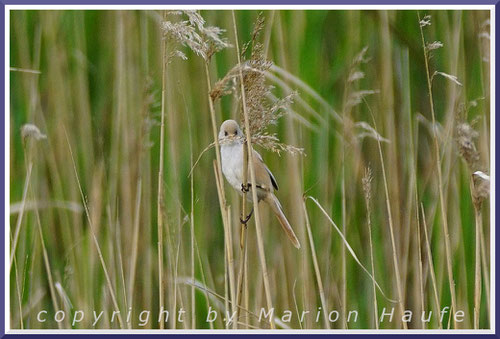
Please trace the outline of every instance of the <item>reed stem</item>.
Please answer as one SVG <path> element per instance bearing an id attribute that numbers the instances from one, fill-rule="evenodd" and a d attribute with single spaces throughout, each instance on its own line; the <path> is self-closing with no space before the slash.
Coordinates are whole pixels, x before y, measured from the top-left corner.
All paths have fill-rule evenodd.
<path id="1" fill-rule="evenodd" d="M 422 27 L 420 24 L 420 30 L 422 43 L 424 54 L 425 67 L 429 97 L 429 102 L 432 119 L 432 130 L 434 150 L 437 170 L 437 174 L 439 195 L 439 200 L 441 213 L 442 225 L 444 236 L 446 259 L 450 293 L 451 294 L 452 312 L 456 312 L 457 308 L 456 300 L 455 285 L 453 274 L 453 268 L 451 260 L 452 255 L 446 209 L 444 198 L 444 187 L 442 176 L 440 148 L 438 141 L 436 126 L 436 122 L 434 106 L 431 79 L 429 65 L 429 58 Z M 455 317 L 451 314 L 455 329 L 456 325 Z M 419 12 L 417 12 L 419 23 L 421 21 Z"/>
<path id="2" fill-rule="evenodd" d="M 157 205 L 157 228 L 158 244 L 157 242 L 158 250 L 158 287 L 159 309 L 160 315 L 164 308 L 164 292 L 163 269 L 164 265 L 163 258 L 163 211 L 162 209 L 164 196 L 163 183 L 164 162 L 165 118 L 166 90 L 166 69 L 167 65 L 166 46 L 166 39 L 162 39 L 161 45 L 162 51 L 162 84 L 161 107 L 160 139 L 159 167 L 158 174 Z M 164 329 L 164 321 L 159 322 L 160 329 Z M 163 13 L 163 18 L 166 19 L 166 10 Z"/>
<path id="3" fill-rule="evenodd" d="M 273 309 L 267 268 L 262 234 L 260 220 L 260 213 L 258 204 L 257 191 L 252 189 L 252 195 L 255 218 L 255 223 L 259 256 L 262 270 L 265 294 L 268 310 L 269 311 Z M 240 47 L 239 49 L 238 35 L 234 10 L 232 10 L 233 27 L 235 36 L 235 43 L 238 61 L 241 90 L 242 102 L 245 124 L 246 143 L 248 156 L 248 161 L 251 165 L 253 162 L 253 155 L 249 119 L 246 104 L 245 91 L 241 66 Z M 252 188 L 256 187 L 256 178 L 254 168 L 253 166 L 249 166 L 250 172 L 251 186 Z M 271 329 L 275 329 L 274 317 L 270 318 Z"/>

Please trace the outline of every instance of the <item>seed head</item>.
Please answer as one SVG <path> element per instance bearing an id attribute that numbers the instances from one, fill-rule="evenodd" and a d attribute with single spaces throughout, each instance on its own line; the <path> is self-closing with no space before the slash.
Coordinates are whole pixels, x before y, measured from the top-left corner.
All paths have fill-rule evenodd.
<path id="1" fill-rule="evenodd" d="M 362 179 L 363 191 L 368 205 L 371 200 L 371 184 L 373 179 L 371 167 L 367 167 L 366 169 L 365 167 L 365 173 Z"/>
<path id="2" fill-rule="evenodd" d="M 23 140 L 23 142 L 25 142 L 27 138 L 32 138 L 37 141 L 40 140 L 45 139 L 48 137 L 46 135 L 42 133 L 36 125 L 28 123 L 29 124 L 24 124 L 21 128 L 21 136 Z"/>
<path id="3" fill-rule="evenodd" d="M 473 129 L 467 122 L 459 122 L 456 128 L 456 135 L 457 133 L 456 141 L 459 149 L 459 153 L 464 159 L 467 163 L 470 169 L 474 171 L 478 168 L 479 158 L 479 154 L 476 148 L 474 141 L 478 136 L 478 132 Z"/>

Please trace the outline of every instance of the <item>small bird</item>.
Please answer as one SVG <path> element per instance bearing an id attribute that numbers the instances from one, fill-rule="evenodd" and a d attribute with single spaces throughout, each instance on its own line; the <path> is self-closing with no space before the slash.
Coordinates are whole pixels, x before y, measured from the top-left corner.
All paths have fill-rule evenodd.
<path id="1" fill-rule="evenodd" d="M 243 134 L 237 122 L 233 120 L 225 120 L 220 127 L 219 137 L 221 153 L 222 171 L 226 179 L 230 185 L 241 193 L 251 191 L 250 164 L 249 165 L 247 183 L 243 183 L 243 159 L 244 151 Z M 300 244 L 290 224 L 284 214 L 280 203 L 273 191 L 278 189 L 278 185 L 276 179 L 268 168 L 264 163 L 260 154 L 253 149 L 253 167 L 255 174 L 255 178 L 258 202 L 263 201 L 269 205 L 279 221 L 283 229 L 296 248 L 300 248 Z M 252 195 L 247 195 L 248 200 L 252 201 Z"/>

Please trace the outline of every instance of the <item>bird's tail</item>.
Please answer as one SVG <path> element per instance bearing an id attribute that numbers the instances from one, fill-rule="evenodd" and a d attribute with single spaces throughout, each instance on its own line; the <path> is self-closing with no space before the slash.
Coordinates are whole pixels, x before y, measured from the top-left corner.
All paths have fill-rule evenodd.
<path id="1" fill-rule="evenodd" d="M 280 223 L 283 229 L 295 247 L 299 249 L 301 247 L 299 241 L 294 232 L 291 226 L 283 212 L 280 202 L 274 194 L 269 194 L 267 199 L 266 199 Z"/>

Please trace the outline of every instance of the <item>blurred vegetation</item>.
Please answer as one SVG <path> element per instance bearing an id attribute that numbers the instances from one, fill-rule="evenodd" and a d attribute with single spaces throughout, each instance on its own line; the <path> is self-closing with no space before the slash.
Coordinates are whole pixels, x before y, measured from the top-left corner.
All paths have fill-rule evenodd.
<path id="1" fill-rule="evenodd" d="M 489 173 L 490 117 L 489 11 L 421 11 L 420 16 L 431 15 L 431 25 L 423 27 L 426 42 L 441 41 L 443 46 L 430 52 L 430 75 L 437 71 L 456 76 L 461 85 L 438 73 L 431 83 L 437 124 L 432 124 L 424 54 L 417 11 L 264 11 L 265 25 L 260 38 L 274 66 L 267 77 L 277 98 L 298 91 L 298 97 L 278 124 L 269 128 L 285 143 L 304 148 L 305 155 L 277 154 L 257 148 L 281 185 L 277 195 L 303 247 L 298 251 L 289 243 L 269 209 L 261 206 L 265 251 L 272 297 L 277 317 L 287 310 L 294 312 L 289 328 L 326 328 L 322 316 L 316 321 L 316 313 L 321 304 L 302 205 L 304 194 L 317 199 L 340 229 L 364 266 L 370 270 L 370 248 L 366 206 L 362 180 L 368 166 L 372 169 L 371 215 L 375 278 L 389 298 L 398 299 L 382 168 L 375 131 L 388 141 L 381 141 L 404 305 L 415 314 L 408 328 L 439 328 L 430 265 L 423 228 L 427 226 L 440 307 L 451 306 L 433 135 L 435 128 L 439 144 L 445 204 L 449 232 L 458 311 L 465 311 L 464 321 L 450 327 L 473 328 L 476 235 L 470 172 L 455 143 L 457 121 L 466 121 L 479 134 L 474 139 L 483 172 Z M 93 328 L 92 310 L 105 313 L 94 328 L 120 328 L 120 323 L 111 317 L 116 305 L 121 311 L 125 329 L 127 311 L 132 309 L 131 328 L 159 328 L 157 197 L 162 87 L 162 11 L 23 11 L 10 11 L 10 167 L 11 241 L 19 224 L 19 234 L 10 274 L 11 328 Z M 166 328 L 210 328 L 206 320 L 209 305 L 222 313 L 228 292 L 225 240 L 213 169 L 214 150 L 204 153 L 193 172 L 193 197 L 189 175 L 193 162 L 213 140 L 204 61 L 187 48 L 167 44 L 167 48 L 181 49 L 188 59 L 175 58 L 166 66 L 164 189 L 163 271 L 165 307 L 172 313 Z M 345 250 L 342 240 L 318 207 L 308 199 L 306 204 L 327 306 L 342 315 L 330 328 L 374 328 L 372 281 Z M 253 222 L 248 223 L 248 283 L 244 299 L 249 311 L 257 315 L 266 306 Z M 489 328 L 489 260 L 490 238 L 489 200 L 483 203 L 480 328 Z M 208 65 L 212 85 L 238 63 L 234 46 L 215 54 Z M 207 24 L 225 29 L 224 36 L 235 45 L 231 11 L 200 11 Z M 259 11 L 235 11 L 240 46 L 249 40 Z M 239 195 L 226 184 L 226 193 L 232 213 L 233 247 L 237 258 L 239 246 Z M 229 118 L 239 119 L 239 106 L 234 96 L 227 96 L 216 102 L 217 126 Z M 379 328 L 402 328 L 398 306 L 377 293 L 378 310 L 395 308 L 395 321 L 381 323 Z M 21 138 L 21 126 L 27 123 L 35 124 L 47 138 L 36 142 Z M 269 327 L 242 310 L 240 327 Z M 192 264 L 198 284 L 193 311 L 190 286 Z M 359 321 L 343 322 L 344 309 L 359 311 Z M 150 322 L 141 327 L 138 316 L 142 310 L 151 310 Z M 90 215 L 87 219 L 74 170 L 78 175 Z M 422 308 L 435 314 L 427 325 L 420 321 Z M 191 199 L 193 207 L 195 245 L 190 242 Z M 70 323 L 77 310 L 87 312 L 81 323 Z M 59 324 L 54 319 L 56 309 L 64 310 L 67 318 Z M 48 310 L 46 323 L 36 321 L 39 310 Z M 174 311 L 186 310 L 185 322 L 176 321 Z M 348 81 L 353 69 L 364 74 L 359 80 Z M 354 59 L 367 46 L 363 62 L 354 63 Z M 225 328 L 220 314 L 213 327 Z M 302 310 L 312 312 L 299 323 Z M 92 233 L 102 252 L 101 262 Z M 362 98 L 354 104 L 348 102 L 357 95 Z M 442 327 L 449 327 L 448 311 Z M 370 95 L 358 94 L 363 90 L 375 91 Z M 425 210 L 425 223 L 419 205 Z M 232 268 L 238 272 L 238 259 Z"/>

